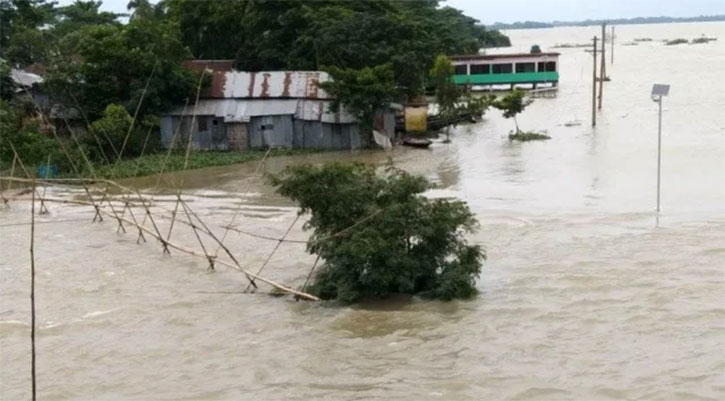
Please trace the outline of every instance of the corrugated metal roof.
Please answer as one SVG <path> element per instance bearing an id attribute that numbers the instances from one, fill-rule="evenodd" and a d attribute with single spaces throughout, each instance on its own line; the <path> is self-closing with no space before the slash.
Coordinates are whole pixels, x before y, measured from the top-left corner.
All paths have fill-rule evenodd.
<path id="1" fill-rule="evenodd" d="M 251 117 L 277 115 L 294 115 L 297 119 L 330 123 L 353 123 L 357 120 L 350 114 L 344 110 L 336 112 L 330 112 L 331 101 L 319 100 L 294 99 L 201 99 L 197 106 L 187 106 L 186 111 L 182 106 L 168 113 L 172 115 L 182 115 L 190 116 L 194 114 L 221 117 L 227 122 L 248 122 Z"/>
<path id="2" fill-rule="evenodd" d="M 513 58 L 537 58 L 558 57 L 561 53 L 553 52 L 548 52 L 544 53 L 520 53 L 498 54 L 485 54 L 463 55 L 459 55 L 449 56 L 449 59 L 453 61 L 464 60 L 491 60 Z"/>
<path id="3" fill-rule="evenodd" d="M 327 123 L 353 123 L 357 122 L 356 118 L 348 112 L 342 107 L 337 111 L 332 111 L 331 108 L 332 101 L 302 99 L 298 101 L 297 110 L 295 114 L 295 117 L 302 120 L 315 121 L 319 121 Z"/>
<path id="4" fill-rule="evenodd" d="M 28 87 L 37 84 L 44 82 L 41 76 L 21 70 L 17 69 L 11 69 L 10 75 L 12 80 L 19 85 Z"/>
<path id="5" fill-rule="evenodd" d="M 227 71 L 222 74 L 215 72 L 215 78 L 223 79 L 219 92 L 214 82 L 211 97 L 235 98 L 291 98 L 314 99 L 331 99 L 329 95 L 318 87 L 318 83 L 328 81 L 329 77 L 328 73 L 317 71 L 280 71 L 258 72 Z"/>

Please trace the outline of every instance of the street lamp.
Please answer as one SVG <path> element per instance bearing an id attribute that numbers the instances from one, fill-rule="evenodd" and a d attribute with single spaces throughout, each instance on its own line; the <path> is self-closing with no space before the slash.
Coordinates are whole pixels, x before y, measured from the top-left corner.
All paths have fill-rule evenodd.
<path id="1" fill-rule="evenodd" d="M 661 140 L 662 118 L 662 98 L 668 95 L 670 87 L 670 85 L 660 84 L 654 84 L 652 90 L 651 97 L 653 101 L 659 104 L 659 113 L 658 136 L 658 147 L 657 170 L 657 212 L 660 212 L 660 199 L 661 165 Z"/>

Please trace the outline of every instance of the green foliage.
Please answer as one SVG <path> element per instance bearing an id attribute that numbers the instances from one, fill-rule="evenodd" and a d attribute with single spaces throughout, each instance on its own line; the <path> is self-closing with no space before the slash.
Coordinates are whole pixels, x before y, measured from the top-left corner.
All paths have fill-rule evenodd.
<path id="1" fill-rule="evenodd" d="M 53 3 L 47 3 L 43 0 L 2 0 L 0 4 L 0 56 L 12 64 L 27 65 L 35 62 L 44 60 L 48 50 L 48 42 L 45 34 L 40 28 L 52 21 L 53 11 Z"/>
<path id="2" fill-rule="evenodd" d="M 519 132 L 518 124 L 515 117 L 522 112 L 534 101 L 526 97 L 526 92 L 519 88 L 515 88 L 512 92 L 494 102 L 493 106 L 502 111 L 505 118 L 513 118 L 516 126 L 516 132 Z"/>
<path id="3" fill-rule="evenodd" d="M 357 117 L 363 130 L 370 131 L 372 130 L 376 110 L 387 106 L 394 98 L 396 90 L 393 71 L 389 64 L 371 67 L 366 67 L 360 70 L 350 69 L 342 69 L 335 67 L 329 67 L 325 68 L 332 77 L 331 81 L 320 83 L 320 87 L 336 98 L 331 107 L 337 110 L 343 103 L 347 110 Z"/>
<path id="4" fill-rule="evenodd" d="M 9 165 L 14 158 L 13 146 L 31 175 L 38 166 L 47 164 L 49 155 L 52 164 L 56 165 L 61 171 L 69 173 L 73 171 L 73 162 L 69 161 L 67 156 L 62 152 L 58 140 L 39 132 L 37 123 L 31 120 L 23 122 L 22 113 L 18 105 L 4 101 L 0 101 L 0 160 L 5 165 Z M 67 140 L 62 143 L 69 152 L 73 160 L 81 160 L 81 155 Z"/>
<path id="5" fill-rule="evenodd" d="M 158 149 L 158 140 L 149 147 L 145 139 L 149 136 L 148 129 L 154 129 L 153 125 L 149 127 L 137 122 L 131 129 L 133 118 L 122 105 L 111 104 L 106 107 L 102 118 L 92 123 L 89 132 L 83 136 L 83 141 L 87 147 L 92 159 L 100 162 L 104 161 L 114 163 L 119 153 L 123 150 L 123 157 L 132 157 L 141 155 L 146 144 L 145 152 L 152 152 Z M 158 134 L 152 136 L 158 137 Z"/>
<path id="6" fill-rule="evenodd" d="M 481 47 L 510 45 L 508 38 L 495 31 L 488 31 L 475 20 L 450 7 L 439 7 L 438 0 L 417 0 L 403 1 L 387 0 L 365 1 L 331 0 L 306 2 L 294 0 L 224 1 L 167 0 L 168 17 L 179 24 L 185 43 L 189 45 L 194 56 L 201 59 L 218 58 L 236 58 L 239 68 L 252 71 L 285 69 L 292 70 L 317 70 L 325 66 L 357 70 L 389 63 L 394 71 L 397 90 L 401 96 L 420 95 L 423 91 L 427 72 L 431 67 L 436 54 L 476 53 Z"/>
<path id="7" fill-rule="evenodd" d="M 99 118 L 106 106 L 111 103 L 122 104 L 127 110 L 134 111 L 142 97 L 148 81 L 148 87 L 139 111 L 140 120 L 149 114 L 160 114 L 193 94 L 197 79 L 195 74 L 181 68 L 180 62 L 189 56 L 188 50 L 182 43 L 178 27 L 170 22 L 163 22 L 142 18 L 134 18 L 126 25 L 87 25 L 64 37 L 59 43 L 61 55 L 49 69 L 45 82 L 56 100 L 63 100 L 66 104 L 75 105 L 76 100 L 91 120 Z"/>
<path id="8" fill-rule="evenodd" d="M 7 62 L 0 58 L 0 99 L 5 100 L 11 100 L 15 95 L 15 84 L 10 75 L 11 69 Z"/>
<path id="9" fill-rule="evenodd" d="M 461 95 L 461 92 L 453 80 L 454 68 L 450 60 L 442 54 L 437 56 L 433 67 L 430 72 L 430 82 L 434 85 L 435 91 L 436 101 L 439 107 L 439 111 L 442 116 L 447 117 L 456 113 L 456 105 Z"/>
<path id="10" fill-rule="evenodd" d="M 482 95 L 475 95 L 469 91 L 465 91 L 462 97 L 462 100 L 458 107 L 459 114 L 467 114 L 471 120 L 476 120 L 481 118 L 494 103 L 496 99 L 495 95 L 486 94 Z"/>
<path id="11" fill-rule="evenodd" d="M 522 131 L 518 131 L 514 133 L 513 132 L 509 134 L 509 140 L 513 141 L 517 141 L 524 142 L 538 140 L 548 140 L 552 138 L 547 135 L 542 133 Z"/>
<path id="12" fill-rule="evenodd" d="M 298 202 L 302 213 L 310 213 L 311 217 L 305 227 L 313 230 L 308 251 L 320 255 L 324 263 L 319 269 L 309 290 L 324 299 L 336 299 L 343 302 L 353 302 L 370 297 L 379 297 L 394 293 L 417 294 L 445 300 L 470 297 L 476 294 L 475 280 L 479 275 L 485 254 L 478 245 L 468 245 L 464 236 L 477 228 L 477 220 L 463 201 L 431 200 L 421 195 L 432 186 L 426 179 L 389 167 L 384 176 L 377 176 L 374 167 L 368 165 L 331 163 L 322 166 L 302 165 L 288 167 L 281 175 L 272 179 L 279 193 Z"/>
<path id="13" fill-rule="evenodd" d="M 542 51 L 539 45 L 533 45 L 530 50 L 530 53 L 534 54 L 538 54 L 542 53 Z"/>

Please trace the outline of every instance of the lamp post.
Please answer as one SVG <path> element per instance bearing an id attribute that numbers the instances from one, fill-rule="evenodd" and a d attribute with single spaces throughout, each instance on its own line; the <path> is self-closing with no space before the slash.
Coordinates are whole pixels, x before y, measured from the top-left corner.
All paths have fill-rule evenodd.
<path id="1" fill-rule="evenodd" d="M 657 212 L 660 212 L 660 198 L 661 176 L 661 142 L 662 120 L 662 103 L 663 97 L 667 96 L 669 92 L 670 86 L 663 84 L 654 84 L 652 90 L 651 97 L 654 102 L 658 103 L 659 107 L 658 130 L 658 145 L 657 168 Z"/>

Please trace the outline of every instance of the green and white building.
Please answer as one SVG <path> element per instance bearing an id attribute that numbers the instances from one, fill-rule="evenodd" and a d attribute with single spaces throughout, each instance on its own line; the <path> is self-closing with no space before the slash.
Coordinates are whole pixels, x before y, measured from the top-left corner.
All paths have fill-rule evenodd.
<path id="1" fill-rule="evenodd" d="M 466 55 L 450 57 L 455 69 L 454 79 L 457 84 L 470 86 L 476 89 L 505 89 L 517 86 L 525 86 L 535 89 L 543 87 L 557 87 L 559 79 L 558 65 L 560 53 L 548 52 L 550 53 L 528 53 L 485 55 Z"/>

